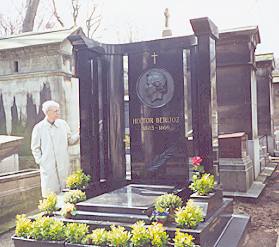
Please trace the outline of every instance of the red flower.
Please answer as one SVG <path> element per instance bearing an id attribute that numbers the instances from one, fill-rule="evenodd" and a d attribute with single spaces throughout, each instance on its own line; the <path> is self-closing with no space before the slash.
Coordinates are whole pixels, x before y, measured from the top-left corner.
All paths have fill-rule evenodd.
<path id="1" fill-rule="evenodd" d="M 201 161 L 202 163 L 202 158 L 198 156 L 196 156 L 192 158 L 192 162 L 194 166 L 200 166 Z"/>

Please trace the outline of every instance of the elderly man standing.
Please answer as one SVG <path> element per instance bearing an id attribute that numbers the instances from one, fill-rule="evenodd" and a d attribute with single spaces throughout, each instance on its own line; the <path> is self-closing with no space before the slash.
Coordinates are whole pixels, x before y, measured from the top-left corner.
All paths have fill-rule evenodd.
<path id="1" fill-rule="evenodd" d="M 58 193 L 65 188 L 65 181 L 70 172 L 70 165 L 68 151 L 68 145 L 76 143 L 79 139 L 79 133 L 72 135 L 68 124 L 63 120 L 59 118 L 59 104 L 53 101 L 45 101 L 42 106 L 42 111 L 44 112 L 45 116 L 44 120 L 35 125 L 32 133 L 31 146 L 32 153 L 35 159 L 35 161 L 40 167 L 41 182 L 42 196 L 45 197 L 51 192 Z"/>

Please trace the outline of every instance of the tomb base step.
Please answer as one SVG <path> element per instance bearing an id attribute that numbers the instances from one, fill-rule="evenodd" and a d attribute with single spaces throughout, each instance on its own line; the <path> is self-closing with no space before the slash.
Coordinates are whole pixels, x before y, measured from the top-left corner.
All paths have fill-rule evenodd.
<path id="1" fill-rule="evenodd" d="M 232 217 L 228 223 L 226 228 L 225 229 L 216 245 L 213 246 L 216 247 L 240 247 L 242 244 L 244 240 L 247 230 L 248 226 L 250 222 L 250 217 L 245 215 L 232 215 Z"/>
<path id="2" fill-rule="evenodd" d="M 128 214 L 145 215 L 151 207 L 126 207 L 120 207 L 107 206 L 91 205 L 87 205 L 80 203 L 77 204 L 77 209 L 81 211 L 91 212 L 110 213 L 119 213 Z"/>
<path id="3" fill-rule="evenodd" d="M 195 243 L 200 245 L 202 247 L 213 247 L 219 240 L 221 236 L 226 228 L 232 217 L 233 211 L 233 203 L 232 199 L 224 199 L 221 207 L 216 210 L 214 214 L 203 222 L 198 225 L 196 229 L 179 229 L 183 232 L 193 235 L 195 239 Z M 174 224 L 166 227 L 170 237 L 174 237 L 177 226 Z"/>
<path id="4" fill-rule="evenodd" d="M 204 222 L 200 224 L 196 229 L 181 229 L 181 231 L 191 234 L 195 237 L 197 245 L 198 243 L 202 247 L 209 247 L 217 246 L 216 244 L 221 243 L 220 241 L 230 233 L 226 233 L 233 227 L 229 227 L 232 222 L 234 223 L 233 204 L 231 199 L 224 199 L 222 204 L 211 217 Z M 93 220 L 86 217 L 83 219 L 73 218 L 75 219 L 67 219 L 57 216 L 55 216 L 59 219 L 65 222 L 85 223 L 89 225 L 90 229 L 101 228 L 105 228 L 109 229 L 110 225 L 119 225 L 123 226 L 129 230 L 134 222 L 137 220 L 134 218 L 129 222 L 126 217 L 125 220 L 119 219 L 117 217 L 111 218 L 102 218 L 102 220 Z M 177 225 L 173 224 L 167 224 L 166 229 L 171 238 L 175 233 Z M 132 217 L 139 217 L 137 214 L 137 216 L 133 215 Z M 218 247 L 220 247 L 223 245 L 219 245 Z"/>
<path id="5" fill-rule="evenodd" d="M 72 218 L 79 220 L 84 220 L 101 221 L 118 222 L 129 223 L 133 224 L 140 220 L 144 221 L 146 224 L 150 224 L 150 220 L 148 216 L 146 215 L 140 215 L 124 213 L 111 213 L 93 212 L 77 211 L 77 214 Z"/>
<path id="6" fill-rule="evenodd" d="M 223 195 L 226 197 L 230 197 L 247 199 L 256 200 L 259 198 L 265 187 L 265 184 L 261 182 L 255 181 L 254 181 L 251 186 L 246 192 L 242 192 L 234 191 L 235 192 L 227 191 L 223 191 Z"/>
<path id="7" fill-rule="evenodd" d="M 83 202 L 77 203 L 77 209 L 80 211 L 92 212 L 109 213 L 131 214 L 136 215 L 148 215 L 152 213 L 152 208 L 156 199 L 158 197 L 167 193 L 177 193 L 182 191 L 178 190 L 176 186 L 164 185 L 131 184 L 116 190 L 101 195 L 96 197 L 91 198 Z"/>

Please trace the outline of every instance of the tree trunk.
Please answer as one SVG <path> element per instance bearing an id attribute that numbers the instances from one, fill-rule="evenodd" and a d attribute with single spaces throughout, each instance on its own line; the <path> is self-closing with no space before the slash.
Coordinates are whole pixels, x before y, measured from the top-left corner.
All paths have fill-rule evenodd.
<path id="1" fill-rule="evenodd" d="M 40 0 L 26 0 L 26 11 L 22 27 L 22 32 L 26 32 L 33 31 L 34 26 L 34 22 L 37 12 L 38 7 L 40 2 Z"/>

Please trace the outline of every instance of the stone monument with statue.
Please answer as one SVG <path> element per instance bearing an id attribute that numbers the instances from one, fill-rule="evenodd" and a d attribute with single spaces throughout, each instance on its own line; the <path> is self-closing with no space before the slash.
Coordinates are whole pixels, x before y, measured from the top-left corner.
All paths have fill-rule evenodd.
<path id="1" fill-rule="evenodd" d="M 213 141 L 213 113 L 217 98 L 211 96 L 216 94 L 216 58 L 215 44 L 219 37 L 218 29 L 208 17 L 190 20 L 195 35 L 125 44 L 103 44 L 79 35 L 70 36 L 75 51 L 77 76 L 80 82 L 81 166 L 85 173 L 91 175 L 93 182 L 89 185 L 90 198 L 77 204 L 77 213 L 71 221 L 87 222 L 92 228 L 114 225 L 123 225 L 129 229 L 133 223 L 141 220 L 150 225 L 150 215 L 156 199 L 161 195 L 172 193 L 180 196 L 186 202 L 190 197 L 189 185 L 191 181 L 189 170 L 191 157 L 198 155 L 202 157 L 206 173 L 215 174 L 214 163 L 218 158 L 215 154 L 212 146 L 218 147 Z M 248 216 L 233 215 L 232 199 L 223 198 L 221 189 L 217 186 L 216 192 L 207 198 L 201 197 L 194 199 L 202 205 L 206 220 L 195 229 L 180 229 L 194 235 L 197 244 L 203 247 L 208 246 L 237 246 L 241 243 L 249 220 Z M 127 155 L 124 142 L 125 128 L 125 119 L 129 119 L 131 171 L 131 178 L 127 180 Z M 128 115 L 124 109 L 124 67 L 128 75 Z M 172 237 L 176 230 L 175 225 L 167 225 L 166 230 Z M 165 10 L 165 28 L 169 29 L 169 11 Z M 125 59 L 129 64 L 124 64 Z"/>

